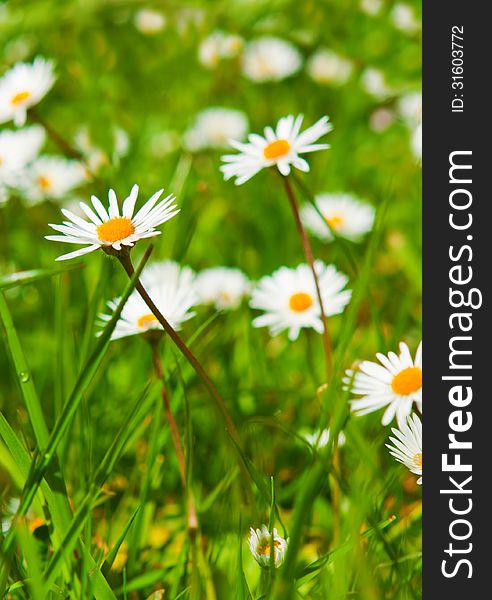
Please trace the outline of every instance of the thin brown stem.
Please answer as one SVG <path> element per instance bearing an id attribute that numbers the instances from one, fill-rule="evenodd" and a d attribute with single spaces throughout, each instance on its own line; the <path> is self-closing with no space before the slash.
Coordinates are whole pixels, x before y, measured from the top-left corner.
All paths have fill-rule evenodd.
<path id="1" fill-rule="evenodd" d="M 158 350 L 158 340 L 151 340 L 150 343 L 152 351 L 152 358 L 155 371 L 157 377 L 162 382 L 161 393 L 164 408 L 167 420 L 170 428 L 171 436 L 177 458 L 181 479 L 183 486 L 186 486 L 186 463 L 177 424 L 172 411 L 169 398 Z"/>
<path id="2" fill-rule="evenodd" d="M 48 123 L 44 120 L 34 108 L 31 108 L 29 112 L 32 121 L 36 122 L 44 128 L 49 137 L 67 157 L 81 161 L 84 161 L 84 157 L 82 153 L 75 148 Z"/>
<path id="3" fill-rule="evenodd" d="M 313 251 L 307 234 L 302 223 L 295 194 L 290 181 L 289 177 L 283 177 L 286 191 L 290 204 L 298 233 L 300 237 L 304 252 L 307 262 L 311 269 L 315 284 L 316 292 L 320 308 L 320 314 L 323 325 L 323 343 L 325 358 L 325 362 L 327 382 L 330 378 L 332 362 L 332 349 L 328 325 L 328 321 L 324 307 L 319 283 L 319 279 L 315 268 Z"/>
<path id="4" fill-rule="evenodd" d="M 164 330 L 188 361 L 204 384 L 210 394 L 214 400 L 225 422 L 225 430 L 239 447 L 239 436 L 236 428 L 230 416 L 224 401 L 214 384 L 204 369 L 200 362 L 173 328 L 158 309 L 139 280 L 137 279 L 136 288 L 142 298 L 158 321 L 162 326 Z M 134 269 L 129 254 L 120 253 L 118 257 L 122 265 L 130 278 L 134 274 Z"/>

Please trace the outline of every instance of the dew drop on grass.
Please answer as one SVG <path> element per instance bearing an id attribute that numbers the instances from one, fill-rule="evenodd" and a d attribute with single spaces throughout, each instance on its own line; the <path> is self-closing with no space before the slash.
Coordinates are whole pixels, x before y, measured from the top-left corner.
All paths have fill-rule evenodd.
<path id="1" fill-rule="evenodd" d="M 29 372 L 25 371 L 20 371 L 18 377 L 19 375 L 19 381 L 20 379 L 21 383 L 25 383 L 29 381 L 30 377 L 30 376 Z"/>

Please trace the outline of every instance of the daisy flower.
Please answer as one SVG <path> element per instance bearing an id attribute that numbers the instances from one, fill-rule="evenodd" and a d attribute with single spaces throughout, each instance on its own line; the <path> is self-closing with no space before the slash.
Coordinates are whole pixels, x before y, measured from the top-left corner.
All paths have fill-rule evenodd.
<path id="1" fill-rule="evenodd" d="M 198 303 L 198 296 L 194 283 L 195 275 L 191 268 L 183 267 L 172 261 L 156 262 L 144 270 L 141 279 L 143 285 L 158 309 L 175 330 L 180 330 L 182 323 L 196 315 L 190 309 Z M 163 330 L 161 326 L 137 291 L 133 291 L 124 307 L 120 318 L 111 337 L 112 340 L 143 333 L 153 330 Z M 119 297 L 107 303 L 113 313 L 118 304 Z M 104 324 L 111 319 L 111 314 L 100 314 L 99 317 Z"/>
<path id="2" fill-rule="evenodd" d="M 62 213 L 67 217 L 68 221 L 64 221 L 62 225 L 49 224 L 51 228 L 64 235 L 55 235 L 45 236 L 47 240 L 76 244 L 87 244 L 87 246 L 74 252 L 60 256 L 55 260 L 65 260 L 80 256 L 101 248 L 112 248 L 119 252 L 123 246 L 131 247 L 139 240 L 155 236 L 161 233 L 154 228 L 175 216 L 179 211 L 173 203 L 175 198 L 171 193 L 158 203 L 164 189 L 154 193 L 138 212 L 134 215 L 134 209 L 138 194 L 138 186 L 134 185 L 129 195 L 123 203 L 121 216 L 119 210 L 118 201 L 114 190 L 109 189 L 109 208 L 107 212 L 99 199 L 93 195 L 91 199 L 94 210 L 86 204 L 81 201 L 80 206 L 90 221 L 82 219 L 66 209 L 62 209 Z"/>
<path id="3" fill-rule="evenodd" d="M 337 235 L 353 241 L 357 241 L 371 230 L 373 225 L 375 214 L 374 208 L 370 205 L 361 201 L 350 194 L 320 194 L 314 199 L 319 212 L 310 204 L 304 206 L 301 210 L 301 217 L 304 224 L 311 232 L 324 241 L 332 241 L 334 237 L 332 231 Z"/>
<path id="4" fill-rule="evenodd" d="M 18 177 L 22 174 L 27 164 L 34 160 L 43 144 L 45 139 L 45 133 L 43 128 L 39 126 L 32 126 L 17 131 L 5 130 L 0 133 L 0 181 L 11 186 L 14 186 Z"/>
<path id="5" fill-rule="evenodd" d="M 134 24 L 137 29 L 138 30 L 145 35 L 154 35 L 160 32 L 166 25 L 166 18 L 162 13 L 148 8 L 142 8 L 135 13 L 134 20 Z"/>
<path id="6" fill-rule="evenodd" d="M 253 326 L 258 327 L 268 326 L 271 335 L 275 335 L 287 329 L 290 341 L 297 339 L 302 328 L 312 328 L 319 333 L 323 333 L 323 326 L 314 278 L 310 267 L 304 263 L 294 269 L 282 267 L 269 276 L 263 277 L 253 291 L 250 306 L 265 313 L 253 320 Z M 342 313 L 351 298 L 351 290 L 344 289 L 349 277 L 337 271 L 333 265 L 327 265 L 318 260 L 315 264 L 325 315 L 329 316 Z"/>
<path id="7" fill-rule="evenodd" d="M 233 309 L 238 307 L 244 297 L 249 294 L 251 285 L 248 279 L 239 269 L 223 267 L 212 268 L 207 269 L 198 274 L 196 282 L 197 291 L 200 298 L 200 302 L 204 304 L 213 304 L 217 310 L 229 309 Z"/>
<path id="8" fill-rule="evenodd" d="M 239 150 L 239 154 L 231 154 L 222 156 L 222 161 L 226 163 L 220 167 L 226 180 L 235 177 L 235 184 L 240 185 L 247 181 L 264 168 L 276 166 L 282 175 L 287 176 L 291 170 L 291 165 L 304 172 L 309 171 L 309 164 L 298 155 L 329 148 L 329 144 L 314 144 L 318 139 L 332 130 L 332 126 L 327 116 L 322 117 L 313 125 L 301 133 L 300 131 L 303 119 L 303 115 L 294 116 L 290 115 L 279 119 L 275 132 L 271 127 L 264 128 L 264 136 L 253 134 L 248 135 L 248 144 L 233 140 L 229 142 L 235 149 Z"/>
<path id="9" fill-rule="evenodd" d="M 236 110 L 217 107 L 210 107 L 197 114 L 194 124 L 188 129 L 184 135 L 184 144 L 187 149 L 191 151 L 195 151 L 202 150 L 206 148 L 228 148 L 230 139 L 243 140 L 247 134 L 248 126 L 248 122 L 247 118 L 243 112 Z"/>
<path id="10" fill-rule="evenodd" d="M 265 567 L 269 567 L 270 561 L 270 544 L 273 537 L 274 551 L 274 567 L 279 568 L 283 563 L 288 545 L 288 541 L 278 535 L 276 528 L 273 529 L 273 536 L 269 532 L 266 525 L 262 525 L 262 529 L 256 529 L 250 528 L 250 535 L 248 541 L 249 548 L 253 556 L 260 566 Z"/>
<path id="11" fill-rule="evenodd" d="M 330 429 L 325 429 L 321 431 L 305 432 L 301 433 L 301 435 L 308 443 L 312 448 L 316 449 L 320 449 L 326 446 L 330 439 Z M 343 432 L 340 432 L 338 436 L 338 446 L 342 446 L 346 443 L 346 438 Z"/>
<path id="12" fill-rule="evenodd" d="M 422 121 L 422 91 L 414 91 L 416 92 L 411 92 L 404 95 L 398 100 L 397 107 L 400 115 L 408 126 L 413 127 L 419 125 Z"/>
<path id="13" fill-rule="evenodd" d="M 219 64 L 222 59 L 231 59 L 238 55 L 241 50 L 244 42 L 240 36 L 233 34 L 228 34 L 221 31 L 217 30 L 204 39 L 201 43 L 198 50 L 198 58 L 200 63 L 207 68 L 214 68 Z"/>
<path id="14" fill-rule="evenodd" d="M 347 81 L 352 73 L 353 69 L 352 62 L 327 49 L 318 49 L 310 58 L 307 64 L 307 72 L 313 81 L 324 85 L 332 83 L 341 85 Z"/>
<path id="15" fill-rule="evenodd" d="M 391 455 L 398 461 L 403 464 L 413 473 L 420 476 L 416 483 L 422 485 L 422 424 L 420 418 L 414 413 L 406 418 L 408 419 L 399 425 L 399 429 L 392 428 L 391 430 L 395 437 L 389 438 L 393 445 L 385 444 L 389 449 Z"/>
<path id="16" fill-rule="evenodd" d="M 249 79 L 255 82 L 279 81 L 288 77 L 298 72 L 302 65 L 302 57 L 298 49 L 290 43 L 284 40 L 273 37 L 262 37 L 248 43 L 245 49 L 242 62 L 242 66 L 243 74 Z"/>
<path id="17" fill-rule="evenodd" d="M 59 199 L 65 196 L 72 190 L 88 180 L 88 174 L 83 164 L 77 161 L 53 156 L 42 156 L 31 163 L 25 174 L 20 186 L 27 199 L 33 204 L 39 203 L 46 199 Z"/>
<path id="18" fill-rule="evenodd" d="M 422 413 L 422 343 L 419 344 L 414 360 L 405 342 L 399 344 L 400 354 L 391 352 L 386 356 L 380 353 L 376 355 L 381 364 L 369 361 L 363 361 L 353 377 L 353 371 L 348 370 L 343 382 L 348 385 L 353 379 L 351 391 L 355 394 L 363 397 L 351 401 L 353 411 L 358 415 L 363 415 L 386 407 L 382 420 L 382 425 L 388 425 L 396 415 L 398 423 L 402 424 L 410 413 L 414 402 Z"/>
<path id="19" fill-rule="evenodd" d="M 55 80 L 53 63 L 38 56 L 32 63 L 18 63 L 0 78 L 0 123 L 13 120 L 16 126 L 21 126 L 25 123 L 28 109 L 39 102 L 51 88 Z"/>
<path id="20" fill-rule="evenodd" d="M 387 84 L 384 73 L 378 69 L 371 67 L 364 69 L 361 79 L 362 86 L 365 91 L 376 100 L 380 101 L 392 95 L 393 93 L 392 89 Z"/>

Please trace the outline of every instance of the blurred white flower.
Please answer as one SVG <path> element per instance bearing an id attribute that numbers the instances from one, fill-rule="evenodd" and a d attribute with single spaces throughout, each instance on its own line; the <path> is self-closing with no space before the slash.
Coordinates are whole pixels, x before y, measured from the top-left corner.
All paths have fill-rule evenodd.
<path id="1" fill-rule="evenodd" d="M 279 536 L 275 527 L 273 530 L 273 536 L 270 534 L 266 525 L 262 525 L 262 529 L 256 529 L 250 528 L 250 535 L 248 541 L 249 548 L 253 556 L 260 566 L 264 567 L 268 567 L 270 563 L 271 543 L 273 537 L 274 553 L 274 566 L 277 568 L 283 564 L 288 545 L 288 541 Z"/>
<path id="2" fill-rule="evenodd" d="M 172 261 L 163 261 L 151 265 L 144 270 L 141 279 L 144 287 L 160 312 L 175 330 L 179 330 L 183 322 L 187 321 L 196 314 L 190 309 L 198 303 L 198 296 L 194 283 L 194 274 L 191 268 L 183 267 Z M 151 312 L 139 293 L 135 290 L 130 296 L 125 305 L 111 337 L 112 340 L 143 333 L 153 330 L 162 330 L 162 326 Z M 99 317 L 103 326 L 111 319 L 112 314 L 101 313 Z M 116 298 L 107 304 L 113 313 L 120 299 Z"/>
<path id="3" fill-rule="evenodd" d="M 422 122 L 416 128 L 413 133 L 412 138 L 412 148 L 414 155 L 418 160 L 422 160 Z"/>
<path id="4" fill-rule="evenodd" d="M 383 0 L 361 0 L 360 5 L 361 10 L 365 13 L 372 16 L 378 14 L 381 9 L 383 4 Z"/>
<path id="5" fill-rule="evenodd" d="M 413 33 L 420 28 L 420 22 L 416 17 L 413 8 L 407 4 L 403 3 L 396 3 L 393 7 L 390 13 L 390 18 L 396 28 L 407 33 Z"/>
<path id="6" fill-rule="evenodd" d="M 237 308 L 243 298 L 249 294 L 251 285 L 246 276 L 239 269 L 223 267 L 217 267 L 204 270 L 197 275 L 196 284 L 198 294 L 200 298 L 200 303 L 207 304 L 212 304 L 219 310 Z"/>
<path id="7" fill-rule="evenodd" d="M 303 115 L 294 116 L 290 115 L 279 120 L 275 131 L 270 127 L 264 128 L 264 137 L 257 134 L 249 134 L 247 143 L 231 140 L 231 144 L 235 149 L 239 150 L 239 154 L 230 154 L 220 157 L 225 164 L 220 167 L 225 179 L 236 178 L 235 185 L 242 185 L 265 167 L 276 166 L 282 175 L 287 176 L 291 170 L 291 165 L 300 170 L 305 172 L 309 171 L 309 163 L 298 155 L 329 148 L 329 144 L 314 144 L 318 139 L 332 130 L 332 126 L 327 116 L 322 117 L 313 125 L 301 133 Z"/>
<path id="8" fill-rule="evenodd" d="M 47 199 L 58 199 L 65 196 L 76 187 L 88 180 L 88 175 L 85 167 L 78 161 L 65 159 L 57 156 L 42 155 L 31 163 L 25 171 L 22 181 L 19 183 L 19 187 L 28 201 L 33 205 Z"/>
<path id="9" fill-rule="evenodd" d="M 27 165 L 36 158 L 45 140 L 45 133 L 43 128 L 39 126 L 33 126 L 18 130 L 4 130 L 0 132 L 0 182 L 6 185 L 15 186 Z"/>
<path id="10" fill-rule="evenodd" d="M 390 454 L 398 461 L 406 466 L 411 472 L 420 476 L 416 483 L 422 485 L 422 423 L 417 414 L 414 413 L 407 417 L 406 421 L 400 424 L 398 429 L 393 428 L 391 430 L 395 437 L 389 438 L 393 445 L 386 444 L 390 451 Z"/>
<path id="11" fill-rule="evenodd" d="M 214 68 L 219 64 L 221 60 L 234 58 L 241 52 L 243 45 L 243 41 L 240 36 L 233 34 L 228 34 L 221 31 L 215 31 L 204 39 L 199 46 L 198 53 L 199 62 L 204 66 L 208 68 Z"/>
<path id="12" fill-rule="evenodd" d="M 371 113 L 369 120 L 369 125 L 372 130 L 379 133 L 384 131 L 394 123 L 395 119 L 395 113 L 390 108 L 386 107 L 379 107 Z"/>
<path id="13" fill-rule="evenodd" d="M 28 109 L 39 102 L 53 86 L 55 80 L 53 63 L 38 56 L 32 63 L 19 63 L 15 65 L 0 78 L 0 123 L 13 120 L 16 126 L 21 126 L 25 124 Z"/>
<path id="14" fill-rule="evenodd" d="M 404 95 L 397 102 L 398 113 L 409 127 L 414 127 L 421 123 L 422 119 L 422 94 L 420 91 L 411 92 Z"/>
<path id="15" fill-rule="evenodd" d="M 330 439 L 330 429 L 325 429 L 321 431 L 305 432 L 301 433 L 301 436 L 315 449 L 320 449 L 326 446 Z M 338 436 L 338 446 L 342 446 L 346 443 L 346 438 L 343 432 L 340 432 Z"/>
<path id="16" fill-rule="evenodd" d="M 387 407 L 382 418 L 382 425 L 388 425 L 396 415 L 399 425 L 403 424 L 410 413 L 414 402 L 422 413 L 422 342 L 418 347 L 414 360 L 406 343 L 401 342 L 399 346 L 400 352 L 399 356 L 392 351 L 386 356 L 379 352 L 376 356 L 381 364 L 369 361 L 363 361 L 355 374 L 352 370 L 347 370 L 343 381 L 348 386 L 352 382 L 351 392 L 363 397 L 351 400 L 352 410 L 359 416 Z"/>
<path id="17" fill-rule="evenodd" d="M 332 83 L 340 85 L 346 82 L 352 73 L 353 69 L 353 63 L 349 60 L 344 58 L 332 51 L 327 49 L 318 49 L 309 59 L 307 63 L 307 71 L 309 76 L 318 83 L 323 84 L 330 84 Z"/>
<path id="18" fill-rule="evenodd" d="M 250 305 L 254 309 L 260 310 L 265 313 L 253 320 L 253 327 L 268 327 L 271 335 L 275 335 L 287 329 L 289 340 L 296 340 L 302 328 L 312 328 L 319 333 L 323 333 L 323 326 L 314 278 L 310 267 L 304 263 L 294 269 L 282 267 L 269 276 L 263 277 L 253 290 Z M 327 265 L 318 260 L 315 264 L 325 315 L 330 316 L 342 313 L 351 298 L 351 290 L 344 289 L 348 281 L 348 277 L 342 273 L 337 271 L 333 265 Z"/>
<path id="19" fill-rule="evenodd" d="M 140 32 L 146 35 L 154 35 L 160 32 L 166 25 L 166 17 L 161 13 L 149 8 L 142 8 L 135 13 L 134 18 L 134 25 Z"/>
<path id="20" fill-rule="evenodd" d="M 363 88 L 369 95 L 378 100 L 384 99 L 392 95 L 393 93 L 392 89 L 387 85 L 384 74 L 378 69 L 370 67 L 365 69 L 361 78 L 361 84 Z"/>
<path id="21" fill-rule="evenodd" d="M 331 230 L 340 236 L 357 242 L 372 229 L 375 213 L 374 207 L 349 194 L 340 193 L 332 194 L 325 193 L 316 196 L 315 203 L 319 212 L 310 204 L 305 204 L 301 210 L 301 218 L 306 227 L 319 238 L 326 241 L 332 241 L 334 237 Z"/>
<path id="22" fill-rule="evenodd" d="M 263 37 L 252 41 L 247 44 L 244 52 L 242 64 L 243 74 L 249 79 L 255 82 L 275 81 L 279 81 L 288 77 L 298 72 L 302 65 L 302 57 L 298 49 L 291 43 L 279 38 L 271 37 Z"/>
<path id="23" fill-rule="evenodd" d="M 113 147 L 111 151 L 111 160 L 107 152 L 98 146 L 91 137 L 88 126 L 84 125 L 78 129 L 74 139 L 75 146 L 83 155 L 91 173 L 98 173 L 103 167 L 108 165 L 111 161 L 117 164 L 119 159 L 127 154 L 129 149 L 129 137 L 124 129 L 116 127 L 113 130 Z"/>
<path id="24" fill-rule="evenodd" d="M 109 189 L 109 210 L 107 211 L 96 196 L 91 196 L 92 204 L 96 212 L 89 206 L 81 201 L 80 206 L 90 221 L 82 219 L 68 210 L 61 209 L 62 214 L 69 220 L 60 225 L 50 224 L 51 228 L 63 235 L 44 236 L 47 240 L 75 244 L 86 244 L 87 246 L 76 251 L 60 256 L 56 260 L 65 260 L 84 255 L 100 248 L 109 247 L 119 251 L 125 246 L 132 247 L 137 241 L 161 234 L 155 228 L 175 216 L 179 211 L 173 203 L 175 198 L 171 193 L 159 202 L 163 189 L 154 193 L 138 212 L 133 215 L 139 189 L 135 184 L 129 195 L 123 203 L 121 216 L 119 210 L 118 201 L 114 190 Z"/>
<path id="25" fill-rule="evenodd" d="M 198 113 L 193 124 L 184 134 L 184 144 L 187 149 L 191 151 L 195 151 L 202 150 L 206 148 L 228 148 L 230 139 L 242 141 L 245 137 L 248 130 L 248 121 L 246 116 L 243 112 L 236 110 L 217 107 L 210 107 Z"/>

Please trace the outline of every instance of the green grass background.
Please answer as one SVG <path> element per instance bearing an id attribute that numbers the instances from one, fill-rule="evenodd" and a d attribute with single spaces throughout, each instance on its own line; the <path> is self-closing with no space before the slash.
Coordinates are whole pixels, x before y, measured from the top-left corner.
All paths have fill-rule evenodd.
<path id="1" fill-rule="evenodd" d="M 328 391 L 316 394 L 324 380 L 321 338 L 313 332 L 303 332 L 296 343 L 251 327 L 252 313 L 245 302 L 239 310 L 219 315 L 204 307 L 182 330 L 222 394 L 239 430 L 245 457 L 256 482 L 240 474 L 239 461 L 203 385 L 168 342 L 161 349 L 175 415 L 185 436 L 200 524 L 199 540 L 189 541 L 186 529 L 186 502 L 147 347 L 137 336 L 103 346 L 87 367 L 87 359 L 95 346 L 94 317 L 108 299 L 120 294 L 128 283 L 120 266 L 98 252 L 87 257 L 82 268 L 6 288 L 1 320 L 8 325 L 9 313 L 17 333 L 4 334 L 0 350 L 0 407 L 3 417 L 0 440 L 0 513 L 10 497 L 19 497 L 31 464 L 45 446 L 80 376 L 100 363 L 91 380 L 83 383 L 78 406 L 61 438 L 32 508 L 47 524 L 34 535 L 21 524 L 9 552 L 0 555 L 4 571 L 3 594 L 9 585 L 13 598 L 147 598 L 156 590 L 164 590 L 164 598 L 259 598 L 260 569 L 246 547 L 248 528 L 270 521 L 270 477 L 274 478 L 276 507 L 290 534 L 301 500 L 309 489 L 296 568 L 278 572 L 268 597 L 401 599 L 421 597 L 421 488 L 384 448 L 390 429 L 380 426 L 380 413 L 358 418 L 349 416 L 339 377 L 355 360 L 372 358 L 376 351 L 395 350 L 402 339 L 415 351 L 421 331 L 421 170 L 410 150 L 410 131 L 400 118 L 382 133 L 369 128 L 370 114 L 381 105 L 393 109 L 397 98 L 376 102 L 360 86 L 360 74 L 371 65 L 383 70 L 389 83 L 403 92 L 420 89 L 421 38 L 398 31 L 389 20 L 391 1 L 374 18 L 362 13 L 354 0 L 312 1 L 147 2 L 167 15 L 167 27 L 156 36 L 143 36 L 132 24 L 134 13 L 144 3 L 119 0 L 9 1 L 9 13 L 0 8 L 1 70 L 38 54 L 55 59 L 58 81 L 37 111 L 69 140 L 84 123 L 102 149 L 111 150 L 111 126 L 123 127 L 130 137 L 129 155 L 102 171 L 100 179 L 79 190 L 83 199 L 96 192 L 102 199 L 110 185 L 122 198 L 136 181 L 141 187 L 141 200 L 162 186 L 177 194 L 182 213 L 163 227 L 151 260 L 169 257 L 198 269 L 219 265 L 238 266 L 254 281 L 282 265 L 294 266 L 305 261 L 280 180 L 271 170 L 238 188 L 223 181 L 218 169 L 220 152 L 209 151 L 190 157 L 178 148 L 164 156 L 155 156 L 153 138 L 158 132 L 186 130 L 199 110 L 216 105 L 244 110 L 255 132 L 286 114 L 303 112 L 308 125 L 328 113 L 335 127 L 328 136 L 331 150 L 310 155 L 311 172 L 301 177 L 311 192 L 348 191 L 365 198 L 379 209 L 376 231 L 362 244 L 347 244 L 358 270 L 353 269 L 343 246 L 313 241 L 315 255 L 349 274 L 355 299 L 344 315 L 329 320 L 335 349 L 335 380 Z M 209 71 L 197 62 L 198 41 L 218 27 L 250 39 L 268 33 L 293 41 L 307 58 L 319 45 L 328 47 L 355 61 L 355 73 L 342 87 L 319 86 L 302 73 L 279 83 L 255 84 L 240 76 L 235 60 Z M 62 247 L 44 240 L 48 222 L 60 221 L 59 205 L 50 201 L 31 208 L 15 196 L 0 211 L 0 265 L 2 276 L 29 269 L 53 269 Z M 331 450 L 316 457 L 296 435 L 303 428 L 314 429 L 321 419 L 343 429 L 348 441 L 340 451 L 341 537 L 334 554 L 292 585 L 293 576 L 333 548 L 333 483 Z M 178 28 L 193 8 L 201 19 Z M 133 253 L 141 258 L 144 242 Z M 50 141 L 46 150 L 59 153 Z"/>

